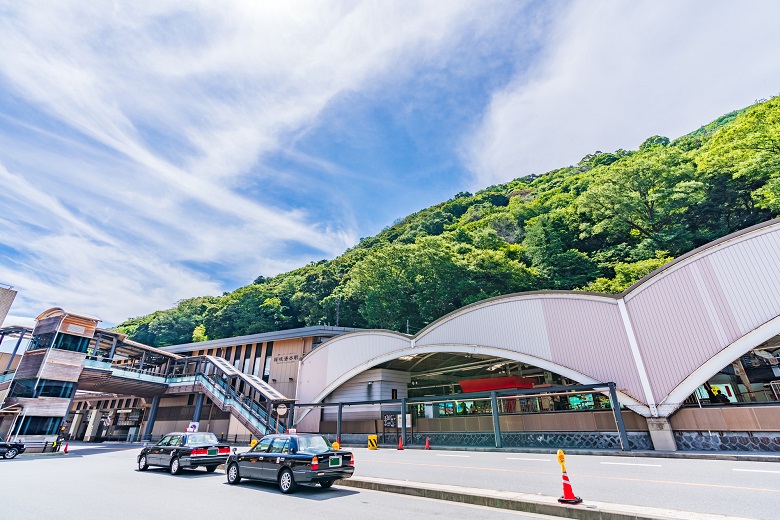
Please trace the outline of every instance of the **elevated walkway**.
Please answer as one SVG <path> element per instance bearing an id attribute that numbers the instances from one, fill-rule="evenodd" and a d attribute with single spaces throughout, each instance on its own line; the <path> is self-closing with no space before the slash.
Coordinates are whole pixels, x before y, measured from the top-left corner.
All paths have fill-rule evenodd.
<path id="1" fill-rule="evenodd" d="M 242 373 L 224 359 L 213 356 L 177 357 L 166 365 L 161 365 L 152 370 L 144 370 L 113 363 L 110 359 L 92 356 L 86 356 L 83 361 L 78 381 L 78 389 L 87 391 L 130 395 L 149 398 L 161 397 L 165 395 L 188 393 L 197 393 L 205 395 L 221 410 L 229 413 L 257 437 L 270 433 L 286 431 L 286 426 L 273 417 L 273 410 L 277 404 L 294 405 L 293 401 L 282 394 L 258 377 Z M 8 390 L 13 381 L 14 370 L 0 374 L 0 390 Z"/>

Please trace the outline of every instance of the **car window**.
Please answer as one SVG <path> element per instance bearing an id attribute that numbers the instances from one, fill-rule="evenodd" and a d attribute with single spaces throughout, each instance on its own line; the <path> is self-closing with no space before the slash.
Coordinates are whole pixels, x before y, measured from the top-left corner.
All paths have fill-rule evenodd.
<path id="1" fill-rule="evenodd" d="M 267 437 L 260 440 L 250 451 L 255 452 L 266 452 L 268 449 L 273 439 Z"/>
<path id="2" fill-rule="evenodd" d="M 275 438 L 272 443 L 269 452 L 272 453 L 288 453 L 288 438 Z"/>
<path id="3" fill-rule="evenodd" d="M 168 446 L 172 438 L 173 437 L 169 435 L 164 437 L 158 442 L 157 446 Z"/>
<path id="4" fill-rule="evenodd" d="M 183 440 L 182 436 L 173 436 L 169 444 L 169 446 L 181 446 L 183 442 Z"/>
<path id="5" fill-rule="evenodd" d="M 313 453 L 313 454 L 326 452 L 332 447 L 325 437 L 321 436 L 303 436 L 301 437 L 297 437 L 298 449 L 299 452 Z"/>
<path id="6" fill-rule="evenodd" d="M 195 433 L 187 435 L 186 443 L 188 446 L 197 445 L 210 445 L 217 444 L 218 440 L 216 436 L 212 433 Z"/>

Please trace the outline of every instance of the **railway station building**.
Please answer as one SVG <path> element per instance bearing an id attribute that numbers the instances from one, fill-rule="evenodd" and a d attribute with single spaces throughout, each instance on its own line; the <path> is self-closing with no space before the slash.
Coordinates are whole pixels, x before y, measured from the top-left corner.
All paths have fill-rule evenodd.
<path id="1" fill-rule="evenodd" d="M 64 428 L 72 438 L 145 438 L 186 427 L 190 422 L 236 441 L 290 428 L 327 433 L 344 441 L 364 444 L 368 434 L 392 444 L 401 436 L 405 443 L 462 446 L 615 448 L 620 449 L 780 451 L 780 219 L 740 231 L 692 251 L 657 270 L 618 295 L 565 291 L 546 291 L 502 296 L 471 304 L 437 320 L 415 335 L 379 330 L 312 327 L 154 349 L 97 326 L 97 320 L 53 308 L 40 316 L 27 351 L 0 378 L 0 435 L 49 435 Z M 20 330 L 0 330 L 0 337 L 20 338 Z"/>

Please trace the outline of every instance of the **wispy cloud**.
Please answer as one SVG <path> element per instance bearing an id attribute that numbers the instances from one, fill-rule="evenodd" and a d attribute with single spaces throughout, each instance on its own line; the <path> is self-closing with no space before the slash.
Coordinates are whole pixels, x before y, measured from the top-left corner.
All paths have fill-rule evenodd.
<path id="1" fill-rule="evenodd" d="M 597 150 L 610 151 L 620 148 L 636 148 L 644 138 L 657 134 L 678 137 L 729 111 L 780 92 L 780 69 L 778 65 L 780 4 L 773 2 L 684 1 L 676 2 L 636 1 L 584 1 L 562 4 L 535 60 L 535 65 L 517 75 L 509 86 L 496 92 L 482 125 L 465 142 L 465 156 L 475 174 L 474 185 L 483 186 L 577 162 L 582 157 Z"/>
<path id="2" fill-rule="evenodd" d="M 0 260 L 0 280 L 15 285 L 20 291 L 14 314 L 34 315 L 48 305 L 61 305 L 100 316 L 110 323 L 173 304 L 178 299 L 201 294 L 216 294 L 261 274 L 273 274 L 320 256 L 334 256 L 357 241 L 356 216 L 347 214 L 340 223 L 318 222 L 307 208 L 309 201 L 337 195 L 327 192 L 327 183 L 314 183 L 324 194 L 300 181 L 301 192 L 289 200 L 275 200 L 272 195 L 283 174 L 262 164 L 266 154 L 287 150 L 297 134 L 316 123 L 324 108 L 342 92 L 372 88 L 454 51 L 465 33 L 490 40 L 492 29 L 517 8 L 515 3 L 424 2 L 412 4 L 350 2 L 308 3 L 233 2 L 91 3 L 49 2 L 44 5 L 19 3 L 0 8 L 0 173 L 0 244 L 13 253 Z M 353 174 L 322 157 L 304 159 L 325 176 Z"/>

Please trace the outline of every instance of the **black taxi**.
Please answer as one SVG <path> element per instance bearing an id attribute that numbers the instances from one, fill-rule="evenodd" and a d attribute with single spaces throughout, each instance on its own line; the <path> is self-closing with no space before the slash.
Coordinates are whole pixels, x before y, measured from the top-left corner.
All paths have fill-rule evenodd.
<path id="1" fill-rule="evenodd" d="M 175 432 L 165 435 L 157 444 L 145 446 L 137 457 L 138 471 L 145 471 L 150 466 L 160 466 L 168 468 L 171 474 L 178 474 L 183 469 L 193 469 L 199 467 L 205 467 L 206 471 L 211 472 L 215 471 L 219 465 L 224 464 L 230 454 L 230 448 L 228 444 L 220 443 L 215 434 L 207 432 Z"/>
<path id="2" fill-rule="evenodd" d="M 266 435 L 248 452 L 230 454 L 226 465 L 227 483 L 236 485 L 244 478 L 276 482 L 283 493 L 292 493 L 298 484 L 319 484 L 327 489 L 337 480 L 351 477 L 354 472 L 354 455 L 349 451 L 333 449 L 331 444 L 324 436 L 316 434 L 287 434 L 283 435 Z"/>
<path id="3" fill-rule="evenodd" d="M 18 455 L 25 452 L 26 449 L 24 444 L 19 442 L 6 441 L 0 435 L 0 457 L 7 459 L 13 459 Z"/>

